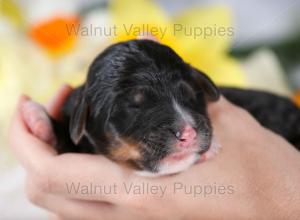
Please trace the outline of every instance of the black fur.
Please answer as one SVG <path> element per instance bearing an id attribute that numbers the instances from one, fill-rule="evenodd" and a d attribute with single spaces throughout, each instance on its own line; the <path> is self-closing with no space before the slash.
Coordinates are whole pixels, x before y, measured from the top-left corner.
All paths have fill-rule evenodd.
<path id="1" fill-rule="evenodd" d="M 188 111 L 196 122 L 196 129 L 198 133 L 208 139 L 204 146 L 199 146 L 199 153 L 205 152 L 210 144 L 212 131 L 206 111 L 206 102 L 218 100 L 220 94 L 219 90 L 206 75 L 195 69 L 183 61 L 173 50 L 168 47 L 149 40 L 133 40 L 112 45 L 96 58 L 90 67 L 86 83 L 71 94 L 62 111 L 64 118 L 63 122 L 53 121 L 55 132 L 58 136 L 59 144 L 57 148 L 59 153 L 70 152 L 100 153 L 110 155 L 110 151 L 121 146 L 120 139 L 133 142 L 138 146 L 142 157 L 138 159 L 128 159 L 141 169 L 156 171 L 156 163 L 171 152 L 170 146 L 176 138 L 176 134 L 181 128 L 181 123 L 172 107 L 173 98 Z M 284 137 L 293 144 L 299 146 L 300 140 L 300 117 L 300 110 L 288 100 L 277 96 L 262 92 L 238 89 L 222 88 L 221 91 L 229 100 L 246 109 L 263 125 Z"/>

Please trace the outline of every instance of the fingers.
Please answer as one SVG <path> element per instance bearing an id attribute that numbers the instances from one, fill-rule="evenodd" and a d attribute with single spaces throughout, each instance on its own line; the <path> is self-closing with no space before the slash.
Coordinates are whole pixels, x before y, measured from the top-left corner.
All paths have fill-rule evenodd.
<path id="1" fill-rule="evenodd" d="M 209 116 L 213 124 L 217 124 L 218 123 L 225 126 L 225 125 L 229 126 L 233 124 L 238 123 L 237 125 L 245 124 L 245 122 L 253 124 L 258 125 L 258 124 L 254 118 L 244 109 L 228 101 L 225 97 L 221 96 L 219 100 L 215 102 L 208 103 L 208 108 L 207 108 Z"/>
<path id="2" fill-rule="evenodd" d="M 220 99 L 218 101 L 212 102 L 208 102 L 208 113 L 211 117 L 216 116 L 220 114 L 225 112 L 234 110 L 236 108 L 235 105 L 234 105 L 228 101 L 225 97 L 221 96 L 220 95 Z"/>
<path id="3" fill-rule="evenodd" d="M 49 145 L 41 141 L 37 138 L 31 135 L 28 130 L 23 121 L 20 110 L 21 106 L 29 99 L 25 97 L 21 97 L 16 111 L 13 117 L 10 129 L 9 137 L 12 148 L 14 150 L 15 154 L 26 169 L 30 170 L 34 169 L 44 163 L 50 159 L 56 154 L 53 148 Z"/>
<path id="4" fill-rule="evenodd" d="M 230 125 L 234 124 L 236 120 L 237 112 L 239 109 L 229 102 L 222 96 L 221 96 L 219 100 L 215 102 L 212 102 L 208 103 L 207 111 L 208 111 L 209 118 L 211 121 L 215 132 L 219 129 L 219 128 L 223 130 L 228 130 L 228 125 L 230 128 Z"/>
<path id="5" fill-rule="evenodd" d="M 49 102 L 47 105 L 46 109 L 50 116 L 57 119 L 60 118 L 60 115 L 61 105 L 62 107 L 64 103 L 67 98 L 73 90 L 73 88 L 68 85 L 63 85 L 56 94 Z"/>
<path id="6" fill-rule="evenodd" d="M 62 196 L 47 194 L 37 190 L 36 186 L 31 182 L 29 177 L 26 184 L 26 192 L 27 196 L 32 203 L 49 211 L 60 217 L 55 219 L 74 220 L 79 220 L 100 219 L 98 220 L 105 219 L 122 219 L 121 213 L 117 211 L 117 208 L 113 205 L 107 203 L 99 202 L 95 202 L 80 200 L 75 200 L 66 198 Z"/>
<path id="7" fill-rule="evenodd" d="M 36 179 L 34 180 L 38 188 L 46 193 L 58 195 L 78 199 L 98 201 L 104 201 L 114 203 L 118 203 L 123 197 L 123 184 L 128 181 L 127 179 L 129 175 L 130 171 L 123 168 L 101 155 L 79 154 L 75 154 L 67 153 L 69 154 L 58 155 L 51 164 L 49 170 L 45 170 L 44 174 L 39 176 L 42 179 Z"/>
<path id="8" fill-rule="evenodd" d="M 144 34 L 146 33 L 143 34 L 138 36 L 137 39 L 142 40 L 151 40 L 157 42 L 159 42 L 159 39 L 153 35 L 149 33 Z"/>
<path id="9" fill-rule="evenodd" d="M 249 112 L 242 108 L 233 104 L 228 101 L 223 96 L 216 102 L 208 104 L 208 113 L 210 120 L 212 124 L 214 136 L 219 140 L 221 145 L 226 145 L 227 149 L 230 148 L 247 143 L 251 143 L 258 138 L 258 134 L 264 134 L 263 128 Z"/>
<path id="10" fill-rule="evenodd" d="M 23 165 L 29 170 L 36 170 L 37 166 L 40 161 L 42 165 L 43 164 L 56 154 L 56 153 L 53 147 L 47 144 L 55 145 L 55 140 L 54 133 L 52 129 L 51 123 L 43 107 L 33 102 L 26 96 L 22 96 L 20 99 L 10 127 L 10 141 L 13 148 L 17 156 L 20 160 Z M 73 90 L 69 85 L 64 85 L 50 103 L 49 102 L 48 109 L 49 113 L 54 117 L 58 116 L 59 111 L 61 106 L 69 94 Z M 29 131 L 31 131 L 36 137 L 32 136 Z"/>
<path id="11" fill-rule="evenodd" d="M 43 106 L 30 100 L 29 100 L 22 102 L 22 103 L 19 110 L 20 110 L 24 122 L 27 126 L 33 135 L 35 136 L 44 142 L 50 144 L 51 146 L 55 146 L 56 144 L 56 140 L 50 119 L 46 111 Z"/>
<path id="12" fill-rule="evenodd" d="M 48 219 L 51 220 L 63 220 L 63 219 L 56 215 L 51 213 L 51 215 L 50 213 Z M 66 220 L 65 218 L 64 220 Z"/>
<path id="13" fill-rule="evenodd" d="M 27 97 L 22 97 L 19 102 L 18 107 L 12 120 L 9 137 L 12 148 L 15 154 L 26 170 L 31 176 L 40 191 L 51 194 L 67 194 L 69 197 L 82 198 L 90 200 L 109 201 L 117 201 L 120 194 L 107 194 L 87 196 L 79 193 L 68 193 L 66 186 L 66 184 L 78 183 L 88 185 L 92 183 L 100 185 L 111 185 L 114 183 L 118 183 L 122 184 L 125 180 L 128 172 L 113 162 L 102 156 L 96 155 L 74 154 L 65 154 L 57 156 L 53 147 L 41 141 L 32 135 L 30 133 L 23 121 L 20 109 L 28 99 Z"/>
<path id="14" fill-rule="evenodd" d="M 109 186 L 115 183 L 123 183 L 125 180 L 126 172 L 118 165 L 100 155 L 74 154 L 65 154 L 57 156 L 55 150 L 49 145 L 41 141 L 37 138 L 31 135 L 24 124 L 19 110 L 17 110 L 13 119 L 10 130 L 10 141 L 13 149 L 17 157 L 31 176 L 32 180 L 40 191 L 51 194 L 68 195 L 68 197 L 82 198 L 90 200 L 109 201 L 117 201 L 120 194 L 119 193 L 111 194 L 96 194 L 87 196 L 85 193 L 68 192 L 67 184 L 71 185 L 73 183 L 87 186 L 91 183 L 95 183 L 95 185 Z M 25 101 L 23 97 L 19 104 L 20 106 Z"/>

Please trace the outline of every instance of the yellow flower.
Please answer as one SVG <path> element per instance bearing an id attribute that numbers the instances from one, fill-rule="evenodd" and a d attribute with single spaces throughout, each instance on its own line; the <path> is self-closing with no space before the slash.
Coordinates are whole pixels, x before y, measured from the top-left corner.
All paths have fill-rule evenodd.
<path id="1" fill-rule="evenodd" d="M 24 28 L 25 24 L 24 17 L 22 13 L 22 11 L 19 7 L 18 4 L 14 3 L 16 2 L 12 0 L 0 0 L 0 16 L 3 16 L 10 21 L 15 25 L 18 27 Z"/>
<path id="2" fill-rule="evenodd" d="M 150 34 L 162 43 L 171 47 L 187 62 L 209 75 L 217 84 L 235 86 L 245 86 L 245 76 L 238 62 L 228 55 L 234 33 L 234 29 L 232 26 L 232 19 L 230 10 L 223 6 L 194 8 L 186 11 L 178 16 L 172 18 L 167 15 L 160 7 L 149 0 L 141 0 L 137 1 L 129 0 L 115 0 L 110 2 L 110 9 L 112 16 L 113 22 L 116 26 L 117 34 L 115 41 L 122 41 L 136 38 L 140 35 Z"/>

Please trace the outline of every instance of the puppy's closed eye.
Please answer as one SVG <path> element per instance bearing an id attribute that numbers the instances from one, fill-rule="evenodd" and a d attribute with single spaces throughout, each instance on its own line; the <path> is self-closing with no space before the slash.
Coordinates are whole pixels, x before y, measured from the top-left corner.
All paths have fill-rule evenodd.
<path id="1" fill-rule="evenodd" d="M 131 108 L 136 108 L 136 109 L 140 108 L 143 103 L 145 100 L 145 96 L 143 92 L 141 91 L 136 91 L 138 92 L 131 93 L 128 98 L 129 104 L 128 102 L 128 107 Z"/>
<path id="2" fill-rule="evenodd" d="M 156 96 L 153 91 L 149 91 L 149 90 L 145 88 L 145 89 L 134 90 L 127 95 L 126 98 L 128 102 L 128 107 L 131 108 L 141 109 L 144 108 L 148 108 L 154 105 L 156 105 L 155 104 L 159 98 L 159 97 Z"/>
<path id="3" fill-rule="evenodd" d="M 137 105 L 142 103 L 144 101 L 144 97 L 145 98 L 143 93 L 141 92 L 137 92 L 136 95 L 135 93 L 133 99 L 135 104 L 136 102 Z"/>

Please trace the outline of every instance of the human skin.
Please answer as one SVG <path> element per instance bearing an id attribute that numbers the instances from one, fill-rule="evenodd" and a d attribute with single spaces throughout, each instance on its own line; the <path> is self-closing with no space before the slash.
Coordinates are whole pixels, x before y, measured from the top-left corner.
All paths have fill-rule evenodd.
<path id="1" fill-rule="evenodd" d="M 58 155 L 51 144 L 53 140 L 43 140 L 43 136 L 36 133 L 35 128 L 43 128 L 51 132 L 51 128 L 38 121 L 33 125 L 23 118 L 22 114 L 29 99 L 23 96 L 20 100 L 11 124 L 10 133 L 10 142 L 16 156 L 26 170 L 27 175 L 26 193 L 31 202 L 49 211 L 58 219 L 80 219 L 84 220 L 97 219 L 186 219 L 297 219 L 300 215 L 300 153 L 284 139 L 259 125 L 254 118 L 245 111 L 233 105 L 223 98 L 218 101 L 208 105 L 208 113 L 211 120 L 215 135 L 222 146 L 221 152 L 215 157 L 210 160 L 197 164 L 185 171 L 175 175 L 156 178 L 150 178 L 138 176 L 130 169 L 119 165 L 100 155 L 94 155 L 70 153 Z M 115 183 L 117 187 L 117 193 L 99 194 L 68 193 L 66 183 L 80 183 L 81 185 L 108 186 Z M 188 186 L 219 186 L 232 187 L 233 191 L 222 193 L 200 194 L 196 196 L 187 193 L 183 190 L 174 192 L 174 183 L 181 183 Z M 163 197 L 159 194 L 149 193 L 134 194 L 126 192 L 123 184 L 130 185 L 130 183 L 138 184 L 145 183 L 156 186 L 166 186 L 166 192 Z M 70 87 L 64 86 L 49 104 L 47 110 L 52 117 L 59 118 L 59 109 L 67 96 L 71 91 Z"/>

